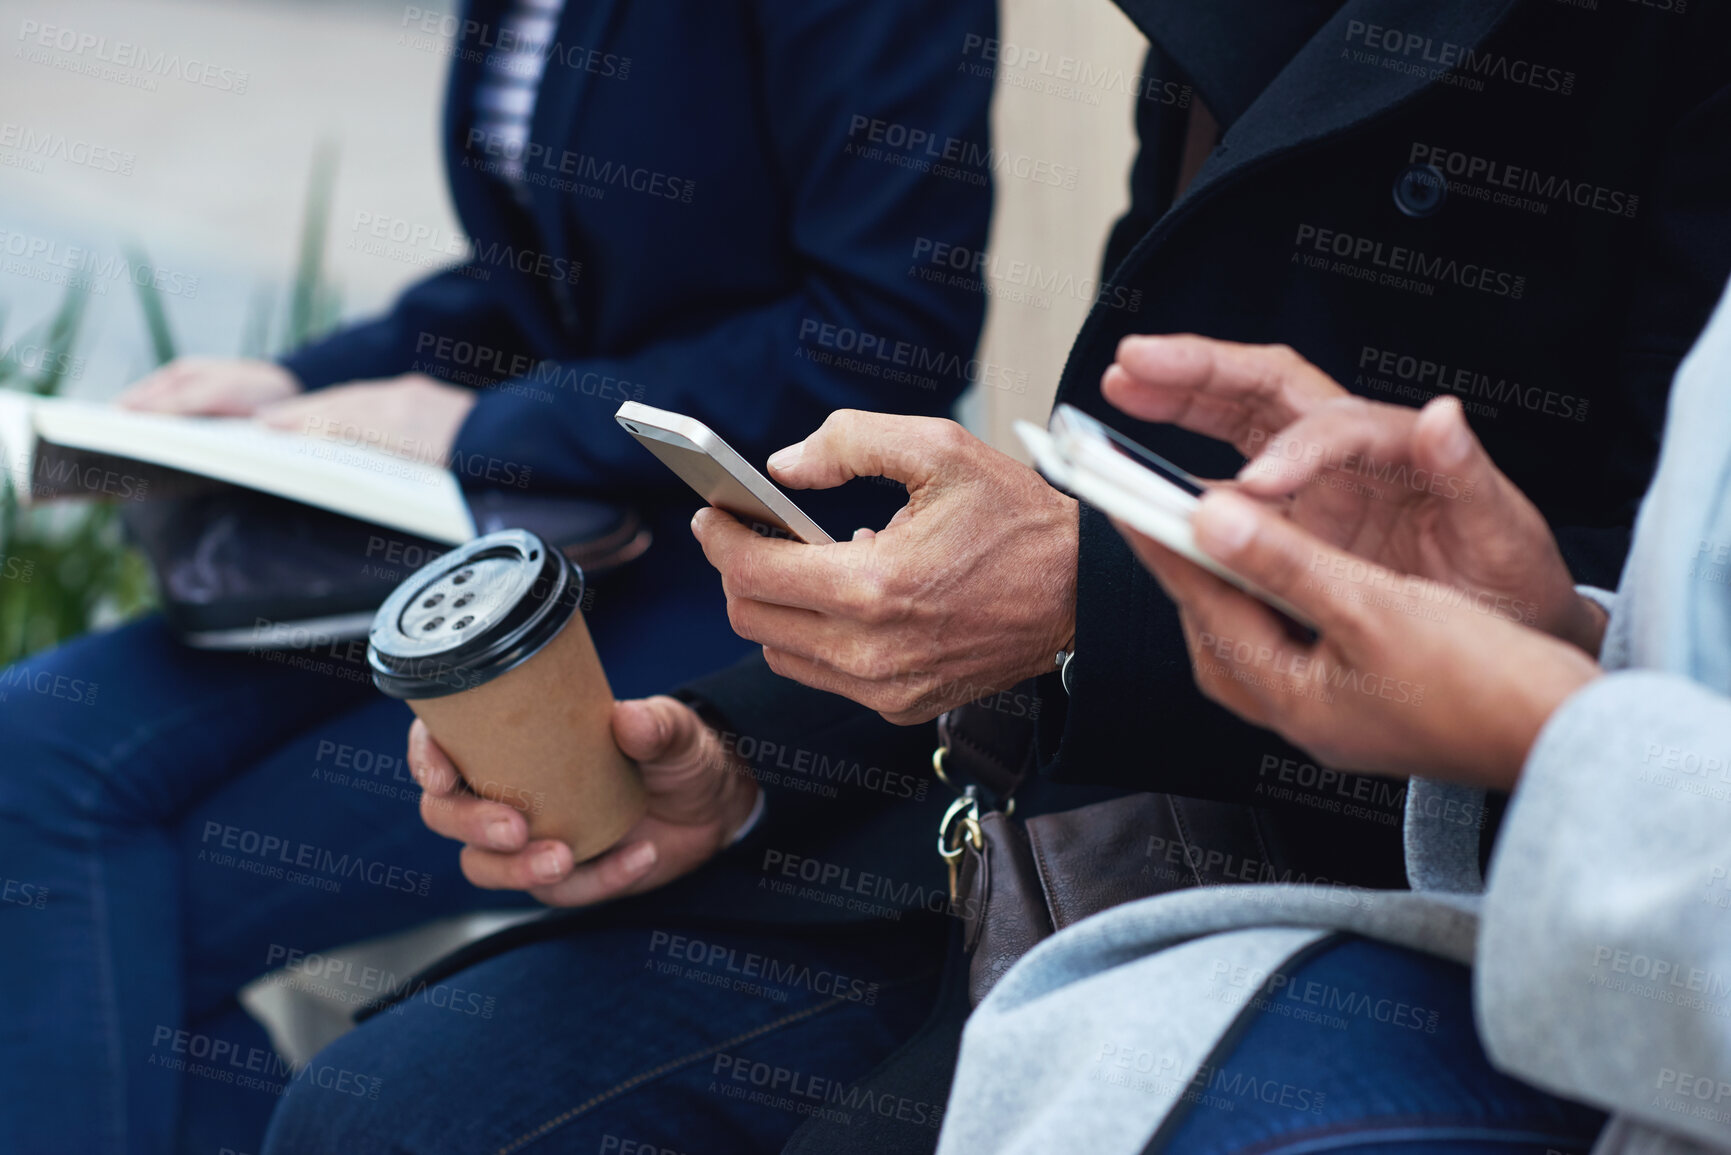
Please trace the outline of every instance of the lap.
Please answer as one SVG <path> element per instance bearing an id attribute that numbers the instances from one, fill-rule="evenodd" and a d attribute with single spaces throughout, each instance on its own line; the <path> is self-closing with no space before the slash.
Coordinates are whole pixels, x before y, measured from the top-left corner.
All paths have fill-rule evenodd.
<path id="1" fill-rule="evenodd" d="M 399 1007 L 371 1019 L 321 1053 L 286 1093 L 265 1148 L 274 1154 L 332 1151 L 616 1151 L 625 1141 L 684 1152 L 773 1151 L 811 1114 L 881 1109 L 849 1098 L 846 1090 L 917 1028 L 934 998 L 944 939 L 926 927 L 883 926 L 816 931 L 681 930 L 674 926 L 593 927 L 512 950 L 411 994 Z M 940 1105 L 924 1104 L 927 1123 L 934 1137 Z"/>
<path id="2" fill-rule="evenodd" d="M 1178 1155 L 1297 1152 L 1398 1150 L 1408 1155 L 1459 1155 L 1476 1151 L 1586 1152 L 1606 1119 L 1602 1113 L 1542 1092 L 1493 1069 L 1479 1042 L 1473 1018 L 1470 972 L 1458 964 L 1363 939 L 1342 937 L 1263 984 L 1237 1039 L 1197 1075 L 1182 1105 L 1149 1148 Z"/>
<path id="3" fill-rule="evenodd" d="M 401 931 L 437 918 L 473 911 L 534 905 L 524 893 L 479 890 L 461 876 L 458 845 L 428 830 L 418 818 L 419 791 L 406 762 L 403 739 L 412 716 L 405 705 L 383 698 L 320 721 L 197 802 L 176 822 L 172 833 L 182 867 L 189 1012 L 200 1015 L 252 978 L 338 945 Z M 347 1002 L 362 1004 L 382 995 L 390 985 L 377 976 L 341 973 L 304 981 Z"/>
<path id="4" fill-rule="evenodd" d="M 259 656 L 190 650 L 177 642 L 161 619 L 152 617 L 110 631 L 84 636 L 0 670 L 0 740 L 9 752 L 7 774 L 0 776 L 0 810 L 32 814 L 47 826 L 59 815 L 82 822 L 157 823 L 175 819 L 190 803 L 247 768 L 282 743 L 319 720 L 377 699 L 362 667 L 344 666 L 315 669 Z"/>

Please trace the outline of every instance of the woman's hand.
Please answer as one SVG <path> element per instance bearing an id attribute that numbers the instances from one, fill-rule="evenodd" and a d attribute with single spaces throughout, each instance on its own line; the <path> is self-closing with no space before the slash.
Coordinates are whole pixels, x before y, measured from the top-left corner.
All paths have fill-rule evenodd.
<path id="1" fill-rule="evenodd" d="M 1353 398 L 1315 367 L 1285 347 L 1240 345 L 1191 336 L 1126 338 L 1102 384 L 1109 401 L 1143 420 L 1166 421 L 1231 443 L 1251 460 L 1237 477 L 1242 489 L 1253 497 L 1289 500 L 1288 516 L 1324 540 L 1386 568 L 1473 590 L 1494 605 L 1498 616 L 1537 627 L 1596 655 L 1605 626 L 1604 612 L 1577 592 L 1542 514 L 1491 462 L 1454 397 L 1435 398 L 1421 410 Z"/>
<path id="2" fill-rule="evenodd" d="M 1199 548 L 1260 588 L 1284 598 L 1319 627 L 1316 641 L 1297 640 L 1284 619 L 1265 605 L 1126 527 L 1118 527 L 1179 606 L 1197 683 L 1204 694 L 1254 724 L 1272 729 L 1334 768 L 1399 776 L 1418 775 L 1503 790 L 1513 787 L 1539 729 L 1563 700 L 1601 671 L 1580 649 L 1486 611 L 1466 592 L 1384 569 L 1324 543 L 1272 509 L 1228 491 L 1205 495 L 1193 521 Z"/>
<path id="3" fill-rule="evenodd" d="M 177 415 L 250 416 L 259 409 L 301 393 L 301 384 L 290 372 L 275 363 L 258 359 L 191 356 L 177 358 L 142 378 L 118 397 L 116 404 L 127 409 Z"/>
<path id="4" fill-rule="evenodd" d="M 422 787 L 422 821 L 435 832 L 466 844 L 461 853 L 461 869 L 471 883 L 484 889 L 520 889 L 549 906 L 584 906 L 657 888 L 697 868 L 724 847 L 751 814 L 759 788 L 744 764 L 723 751 L 719 737 L 687 706 L 668 696 L 616 702 L 612 719 L 613 735 L 620 749 L 640 766 L 649 800 L 647 815 L 610 850 L 584 864 L 574 864 L 569 845 L 555 840 L 529 841 L 524 814 L 508 804 L 484 800 L 467 791 L 452 763 L 418 719 L 409 730 L 409 765 Z"/>
<path id="5" fill-rule="evenodd" d="M 478 397 L 473 390 L 444 383 L 424 374 L 412 373 L 393 378 L 334 386 L 281 401 L 259 410 L 255 417 L 268 426 L 317 438 L 376 449 L 435 465 L 447 465 L 456 436 Z"/>

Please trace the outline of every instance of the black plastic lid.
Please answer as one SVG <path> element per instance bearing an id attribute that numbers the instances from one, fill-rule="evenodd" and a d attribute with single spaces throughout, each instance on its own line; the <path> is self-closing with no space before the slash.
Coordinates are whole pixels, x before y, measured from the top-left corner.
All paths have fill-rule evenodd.
<path id="1" fill-rule="evenodd" d="M 398 700 L 435 698 L 477 687 L 528 660 L 557 635 L 577 610 L 585 586 L 581 571 L 538 535 L 518 528 L 482 536 L 426 564 L 399 585 L 377 612 L 369 636 L 368 659 L 377 688 Z"/>

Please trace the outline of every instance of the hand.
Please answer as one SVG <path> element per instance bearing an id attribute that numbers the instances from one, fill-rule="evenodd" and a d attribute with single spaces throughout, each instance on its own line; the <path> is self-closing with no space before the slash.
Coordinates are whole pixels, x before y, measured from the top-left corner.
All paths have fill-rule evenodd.
<path id="1" fill-rule="evenodd" d="M 1234 493 L 1219 490 L 1205 496 L 1193 519 L 1198 547 L 1259 587 L 1285 599 L 1319 627 L 1315 642 L 1296 640 L 1283 618 L 1266 606 L 1136 532 L 1118 527 L 1178 605 L 1198 685 L 1204 694 L 1252 723 L 1274 730 L 1333 768 L 1399 776 L 1418 775 L 1497 789 L 1512 789 L 1539 729 L 1565 698 L 1601 672 L 1583 652 L 1550 636 L 1452 601 L 1450 589 L 1416 577 L 1396 578 L 1311 536 L 1275 511 Z"/>
<path id="2" fill-rule="evenodd" d="M 1168 422 L 1231 443 L 1252 460 L 1237 477 L 1243 491 L 1261 499 L 1291 499 L 1288 516 L 1326 541 L 1388 569 L 1471 590 L 1507 618 L 1542 629 L 1596 655 L 1606 625 L 1602 609 L 1578 593 L 1543 516 L 1492 462 L 1468 425 L 1458 399 L 1439 396 L 1419 410 L 1352 397 L 1314 366 L 1285 347 L 1244 345 L 1185 336 L 1126 338 L 1102 383 L 1107 399 L 1135 417 Z"/>
<path id="3" fill-rule="evenodd" d="M 529 841 L 524 814 L 508 804 L 485 800 L 467 791 L 452 763 L 418 719 L 409 730 L 409 765 L 422 787 L 422 821 L 435 832 L 466 844 L 459 857 L 464 876 L 482 889 L 519 889 L 550 906 L 584 906 L 657 888 L 697 868 L 722 849 L 750 815 L 759 788 L 743 762 L 723 752 L 719 737 L 687 706 L 670 697 L 616 702 L 612 720 L 614 741 L 640 768 L 649 799 L 647 814 L 611 850 L 584 864 L 574 864 L 570 846 L 557 840 Z"/>
<path id="4" fill-rule="evenodd" d="M 435 465 L 447 465 L 457 434 L 478 397 L 471 389 L 449 385 L 425 375 L 413 373 L 387 379 L 334 386 L 270 405 L 257 413 L 258 420 L 271 427 L 347 444 L 366 446 Z"/>
<path id="5" fill-rule="evenodd" d="M 883 476 L 907 483 L 909 500 L 882 531 L 860 530 L 851 541 L 820 547 L 760 536 L 724 512 L 700 510 L 692 526 L 709 560 L 721 572 L 732 627 L 743 637 L 761 643 L 770 668 L 805 685 L 847 696 L 898 724 L 914 724 L 1053 668 L 1054 657 L 1074 639 L 1078 504 L 1052 488 L 1031 469 L 992 449 L 949 420 L 839 410 L 805 441 L 776 453 L 768 462 L 774 479 L 793 489 L 830 488 L 855 477 Z"/>
<path id="6" fill-rule="evenodd" d="M 298 394 L 302 385 L 289 371 L 273 362 L 253 359 L 191 356 L 177 358 L 142 378 L 115 400 L 122 408 L 167 414 L 221 416 L 250 416 L 260 408 Z"/>

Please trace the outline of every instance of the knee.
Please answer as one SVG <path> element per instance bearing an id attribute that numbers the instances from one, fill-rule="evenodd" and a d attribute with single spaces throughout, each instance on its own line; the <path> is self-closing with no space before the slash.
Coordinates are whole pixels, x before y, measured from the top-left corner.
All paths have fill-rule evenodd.
<path id="1" fill-rule="evenodd" d="M 139 768 L 126 756 L 133 736 L 114 727 L 123 712 L 114 710 L 103 698 L 87 648 L 75 643 L 0 668 L 0 816 L 47 826 L 58 816 L 82 822 L 138 822 L 150 819 L 153 800 L 162 796 L 153 775 L 141 772 L 134 784 L 127 777 Z M 151 718 L 136 718 L 140 730 L 150 725 Z"/>
<path id="2" fill-rule="evenodd" d="M 396 1126 L 406 1108 L 409 1073 L 392 1060 L 392 1048 L 376 1046 L 370 1036 L 378 1032 L 362 1028 L 349 1033 L 317 1054 L 291 1078 L 273 1115 L 261 1155 L 323 1155 L 335 1151 L 358 1153 L 395 1150 Z"/>
<path id="3" fill-rule="evenodd" d="M 70 736 L 52 736 L 27 723 L 20 724 L 9 711 L 0 706 L 0 748 L 6 752 L 0 764 L 0 820 L 11 819 L 46 829 L 56 828 L 61 819 L 81 824 L 110 819 L 125 821 L 133 808 L 95 752 L 83 749 Z"/>

